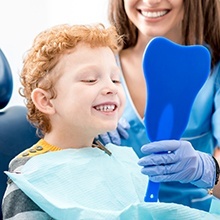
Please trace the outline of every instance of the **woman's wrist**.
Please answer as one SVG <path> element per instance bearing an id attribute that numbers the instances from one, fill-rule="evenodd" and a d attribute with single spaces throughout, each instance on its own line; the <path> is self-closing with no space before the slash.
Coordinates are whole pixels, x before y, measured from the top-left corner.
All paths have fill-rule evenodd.
<path id="1" fill-rule="evenodd" d="M 217 185 L 219 180 L 220 173 L 220 169 L 218 161 L 216 160 L 214 156 L 212 156 L 213 159 L 215 163 L 216 168 L 215 173 L 216 171 L 215 179 L 216 177 L 215 181 L 215 185 Z"/>

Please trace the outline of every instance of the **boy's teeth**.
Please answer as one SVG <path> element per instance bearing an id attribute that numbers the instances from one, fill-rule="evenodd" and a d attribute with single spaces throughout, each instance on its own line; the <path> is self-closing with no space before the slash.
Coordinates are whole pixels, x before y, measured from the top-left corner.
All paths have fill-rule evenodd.
<path id="1" fill-rule="evenodd" d="M 97 109 L 95 110 L 104 111 L 109 111 L 107 112 L 112 111 L 115 109 L 115 105 L 102 105 L 94 107 Z"/>
<path id="2" fill-rule="evenodd" d="M 146 17 L 153 18 L 161 17 L 162 16 L 166 14 L 168 12 L 166 11 L 162 11 L 154 12 L 150 12 L 142 11 L 142 15 Z"/>

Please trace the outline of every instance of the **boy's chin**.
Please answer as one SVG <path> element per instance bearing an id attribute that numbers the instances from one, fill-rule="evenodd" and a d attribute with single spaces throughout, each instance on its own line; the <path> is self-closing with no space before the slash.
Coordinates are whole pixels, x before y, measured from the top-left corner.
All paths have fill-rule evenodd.
<path id="1" fill-rule="evenodd" d="M 116 131 L 117 127 L 118 126 L 114 126 L 110 128 L 105 132 L 112 132 Z"/>
<path id="2" fill-rule="evenodd" d="M 101 130 L 103 131 L 99 133 L 102 134 L 109 132 L 113 132 L 116 131 L 117 127 L 118 126 L 114 126 L 112 127 L 107 128 L 103 130 Z"/>

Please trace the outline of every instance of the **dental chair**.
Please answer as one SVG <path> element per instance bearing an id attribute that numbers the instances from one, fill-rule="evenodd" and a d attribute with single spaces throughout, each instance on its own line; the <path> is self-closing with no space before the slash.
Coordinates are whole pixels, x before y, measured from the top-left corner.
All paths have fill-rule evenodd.
<path id="1" fill-rule="evenodd" d="M 13 82 L 12 73 L 8 61 L 1 49 L 0 50 L 0 202 L 2 202 L 3 195 L 6 188 L 7 177 L 4 173 L 4 171 L 8 170 L 8 165 L 11 159 L 19 153 L 25 149 L 28 148 L 40 139 L 36 136 L 36 129 L 27 121 L 26 116 L 26 111 L 27 113 L 26 107 L 22 106 L 14 106 L 6 108 L 9 102 L 12 94 L 13 86 Z M 0 209 L 0 220 L 2 219 L 2 213 Z"/>

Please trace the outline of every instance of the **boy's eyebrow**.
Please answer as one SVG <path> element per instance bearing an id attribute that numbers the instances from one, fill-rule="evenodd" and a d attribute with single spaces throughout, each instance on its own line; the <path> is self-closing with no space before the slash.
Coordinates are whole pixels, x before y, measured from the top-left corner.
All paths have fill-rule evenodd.
<path id="1" fill-rule="evenodd" d="M 86 76 L 90 74 L 91 74 L 92 71 L 95 72 L 97 68 L 97 66 L 93 65 L 86 65 L 82 66 L 79 68 L 75 70 L 79 73 L 77 74 L 80 74 L 82 76 Z"/>
<path id="2" fill-rule="evenodd" d="M 76 71 L 78 71 L 78 76 L 80 77 L 84 77 L 91 76 L 91 74 L 98 74 L 100 72 L 99 68 L 95 65 L 88 65 L 84 66 L 80 68 Z M 120 77 L 121 73 L 121 70 L 116 66 L 115 66 L 111 68 L 111 75 L 119 75 Z"/>

